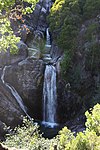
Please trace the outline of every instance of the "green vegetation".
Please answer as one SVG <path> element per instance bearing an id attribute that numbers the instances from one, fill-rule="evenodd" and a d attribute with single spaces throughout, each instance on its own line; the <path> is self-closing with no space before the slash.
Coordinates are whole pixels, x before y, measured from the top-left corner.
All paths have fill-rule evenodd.
<path id="1" fill-rule="evenodd" d="M 85 34 L 85 40 L 89 43 L 85 50 L 86 50 L 86 61 L 85 63 L 87 64 L 85 64 L 88 70 L 97 72 L 98 71 L 99 71 L 100 57 L 100 45 L 98 40 L 99 32 L 99 24 L 96 22 L 92 23 L 88 26 L 88 27 Z"/>
<path id="2" fill-rule="evenodd" d="M 98 43 L 94 43 L 90 45 L 88 49 L 86 59 L 87 57 L 86 61 L 86 65 L 88 70 L 97 72 L 98 71 L 99 71 L 100 57 L 100 45 Z"/>
<path id="3" fill-rule="evenodd" d="M 100 0 L 85 0 L 85 3 L 83 9 L 84 13 L 84 17 L 87 18 L 92 18 L 97 16 L 100 12 L 100 6 L 99 8 L 100 4 Z"/>
<path id="4" fill-rule="evenodd" d="M 65 56 L 62 65 L 63 66 L 65 66 L 61 68 L 67 70 L 71 64 L 71 61 L 73 57 L 75 50 L 77 46 L 76 44 L 76 40 L 78 32 L 78 23 L 80 22 L 79 11 L 79 4 L 77 0 L 56 0 L 52 8 L 51 7 L 51 12 L 49 18 L 51 31 L 54 32 L 55 32 L 54 37 L 55 42 L 57 43 L 59 47 L 63 49 L 65 53 Z"/>
<path id="5" fill-rule="evenodd" d="M 76 136 L 66 127 L 63 128 L 55 138 L 49 140 L 42 137 L 43 136 L 39 134 L 38 126 L 37 125 L 33 125 L 31 121 L 29 121 L 26 119 L 24 119 L 22 127 L 18 127 L 9 135 L 7 135 L 6 142 L 5 140 L 4 144 L 10 147 L 15 147 L 19 149 L 20 148 L 27 150 L 99 150 L 100 148 L 100 104 L 96 104 L 93 109 L 90 110 L 90 113 L 88 110 L 85 114 L 87 119 L 86 124 L 86 130 L 83 132 L 78 132 Z"/>
<path id="6" fill-rule="evenodd" d="M 14 35 L 12 30 L 10 26 L 9 16 L 10 16 L 12 12 L 11 11 L 16 4 L 16 0 L 0 0 L 0 52 L 3 51 L 5 51 L 9 49 L 10 52 L 15 53 L 19 50 L 18 49 L 16 45 L 20 39 L 21 38 L 17 37 Z M 23 14 L 30 13 L 32 13 L 34 9 L 35 5 L 38 1 L 39 0 L 21 0 L 18 2 L 17 0 L 17 3 L 19 3 L 22 9 L 21 9 Z M 26 7 L 24 8 L 23 2 L 27 2 L 31 4 L 31 7 Z"/>
<path id="7" fill-rule="evenodd" d="M 56 0 L 51 8 L 51 12 L 48 18 L 50 25 L 50 29 L 52 33 L 54 41 L 64 52 L 64 57 L 63 61 L 61 65 L 63 74 L 66 76 L 67 71 L 72 68 L 74 64 L 73 60 L 76 53 L 81 51 L 85 55 L 85 61 L 84 65 L 86 70 L 93 72 L 98 72 L 100 68 L 99 69 L 100 59 L 100 44 L 98 41 L 100 35 L 99 34 L 100 27 L 99 23 L 100 23 L 99 19 L 93 17 L 99 17 L 100 10 L 100 0 Z M 85 114 L 87 119 L 86 124 L 86 130 L 83 132 L 79 132 L 76 136 L 66 127 L 63 128 L 55 138 L 49 140 L 44 138 L 39 134 L 39 130 L 37 125 L 33 125 L 33 121 L 30 121 L 25 118 L 21 127 L 19 126 L 12 131 L 7 135 L 6 140 L 4 144 L 10 147 L 15 147 L 19 149 L 21 148 L 27 150 L 45 150 L 43 149 L 50 150 L 100 150 L 100 106 L 98 103 L 89 113 L 88 110 Z M 16 44 L 19 42 L 20 38 L 15 36 L 10 25 L 9 16 L 11 15 L 12 11 L 16 4 L 16 0 L 0 0 L 0 52 L 9 50 L 10 52 L 15 53 L 18 51 Z M 24 15 L 27 13 L 31 13 L 34 9 L 35 5 L 39 0 L 19 0 L 18 4 L 20 4 L 21 8 L 21 14 Z M 80 82 L 81 74 L 81 69 L 80 65 L 77 65 L 76 69 L 73 74 L 71 78 L 72 82 L 76 83 Z M 83 44 L 81 48 L 78 47 L 79 41 L 78 37 L 80 33 L 80 28 L 81 30 L 83 22 L 87 23 L 85 25 L 86 28 L 84 38 Z M 97 93 L 96 97 L 93 98 L 99 101 L 98 96 L 100 92 L 100 86 L 98 83 L 96 91 Z M 31 4 L 30 8 L 29 6 L 24 8 L 23 2 L 27 2 Z M 40 46 L 41 52 L 43 52 L 44 46 L 44 42 L 42 42 Z M 22 21 L 19 15 L 15 17 L 20 20 L 18 22 Z M 88 22 L 90 18 L 92 21 Z"/>
<path id="8" fill-rule="evenodd" d="M 19 42 L 20 38 L 15 36 L 13 33 L 12 29 L 11 29 L 9 20 L 6 18 L 2 19 L 0 19 L 0 31 L 1 35 L 0 40 L 0 51 L 7 51 L 5 50 L 10 49 L 10 52 L 16 53 L 18 49 L 17 48 L 16 43 Z"/>
<path id="9" fill-rule="evenodd" d="M 90 19 L 93 19 L 93 17 L 97 17 L 99 15 L 100 11 L 99 7 L 100 5 L 100 1 L 98 0 L 56 0 L 51 9 L 51 12 L 49 16 L 50 28 L 54 38 L 55 42 L 64 52 L 64 58 L 62 64 L 62 70 L 63 74 L 68 71 L 68 69 L 72 67 L 73 65 L 73 59 L 78 49 L 79 45 L 79 41 L 78 37 L 80 33 L 80 31 L 82 24 Z M 95 57 L 96 52 L 98 51 L 99 43 L 100 42 L 94 43 L 97 41 L 98 37 L 95 36 L 98 35 L 99 31 L 99 22 L 95 20 L 93 21 L 89 23 L 89 22 L 86 23 L 87 30 L 86 30 L 84 43 L 82 44 L 85 44 L 85 42 L 91 42 L 90 45 L 91 45 L 89 48 L 89 55 L 88 53 L 90 59 L 93 59 L 88 63 L 91 63 L 93 67 L 91 68 L 95 68 L 96 65 L 94 64 L 97 62 L 99 63 L 97 56 Z M 80 51 L 82 51 L 82 47 L 81 45 Z M 88 61 L 88 57 L 87 55 L 87 60 L 85 61 Z M 63 75 L 66 76 L 66 75 L 67 74 Z M 97 54 L 98 55 L 99 51 Z M 94 60 L 95 58 L 95 62 Z"/>

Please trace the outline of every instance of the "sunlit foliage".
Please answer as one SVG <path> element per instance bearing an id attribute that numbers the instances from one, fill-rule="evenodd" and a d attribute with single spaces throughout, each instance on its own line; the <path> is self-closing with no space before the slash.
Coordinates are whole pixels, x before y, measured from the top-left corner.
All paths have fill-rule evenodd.
<path id="1" fill-rule="evenodd" d="M 6 51 L 8 50 L 13 53 L 15 53 L 19 50 L 18 49 L 16 45 L 16 43 L 18 43 L 20 39 L 20 38 L 15 36 L 13 33 L 11 26 L 10 28 L 9 15 L 11 18 L 12 9 L 14 9 L 15 4 L 16 6 L 16 0 L 0 0 L 0 52 L 2 51 Z M 17 0 L 17 4 L 18 3 L 20 4 L 21 10 L 21 15 L 19 16 L 20 18 L 22 14 L 31 13 L 32 13 L 38 0 L 22 0 L 18 2 Z M 29 7 L 24 7 L 23 2 L 27 2 L 31 4 L 31 6 Z M 15 18 L 18 17 L 17 15 Z"/>
<path id="2" fill-rule="evenodd" d="M 10 147 L 15 147 L 19 149 L 21 148 L 27 150 L 99 150 L 100 148 L 100 104 L 96 104 L 93 109 L 90 110 L 90 112 L 88 111 L 84 114 L 86 114 L 87 121 L 86 122 L 86 130 L 83 132 L 78 132 L 76 136 L 66 127 L 63 128 L 55 138 L 51 139 L 46 139 L 42 137 L 43 136 L 39 134 L 38 126 L 33 124 L 32 122 L 26 119 L 24 119 L 22 127 L 18 127 L 9 135 L 7 135 L 6 141 L 3 143 Z"/>

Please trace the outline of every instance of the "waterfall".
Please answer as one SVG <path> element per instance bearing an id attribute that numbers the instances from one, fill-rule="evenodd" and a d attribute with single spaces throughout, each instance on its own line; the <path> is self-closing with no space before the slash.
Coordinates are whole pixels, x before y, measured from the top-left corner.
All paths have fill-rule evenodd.
<path id="1" fill-rule="evenodd" d="M 6 69 L 7 68 L 11 66 L 5 66 L 3 70 L 3 75 L 2 73 L 1 79 L 4 85 L 8 88 L 9 88 L 12 94 L 16 100 L 22 110 L 31 121 L 31 117 L 27 114 L 27 110 L 23 103 L 23 101 L 19 94 L 18 93 L 13 86 L 12 86 L 5 82 L 4 78 Z"/>
<path id="2" fill-rule="evenodd" d="M 47 28 L 46 31 L 46 45 L 45 46 L 49 48 L 51 47 L 50 37 L 49 28 Z"/>
<path id="3" fill-rule="evenodd" d="M 49 59 L 48 65 L 46 62 L 46 66 L 44 76 L 43 92 L 43 123 L 44 125 L 52 127 L 52 128 L 57 125 L 56 122 L 56 112 L 57 102 L 56 87 L 56 69 L 53 65 L 49 65 L 51 57 L 50 56 L 50 50 L 51 46 L 50 37 L 49 28 L 47 28 L 46 31 L 46 43 L 45 48 L 46 46 L 46 53 L 48 53 L 44 55 L 47 57 L 48 55 L 48 61 Z"/>
<path id="4" fill-rule="evenodd" d="M 48 125 L 49 126 L 54 127 L 56 124 L 56 105 L 57 101 L 56 103 L 57 98 L 56 91 L 56 68 L 54 66 L 50 65 L 46 65 L 46 67 L 44 77 L 43 93 L 43 123 Z"/>

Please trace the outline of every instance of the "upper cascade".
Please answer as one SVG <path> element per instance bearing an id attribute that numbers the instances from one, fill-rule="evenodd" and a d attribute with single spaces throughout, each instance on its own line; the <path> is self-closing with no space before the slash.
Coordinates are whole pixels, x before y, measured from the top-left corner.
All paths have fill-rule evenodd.
<path id="1" fill-rule="evenodd" d="M 51 47 L 51 43 L 50 39 L 51 39 L 49 31 L 49 28 L 47 28 L 46 31 L 46 45 L 44 46 L 49 47 Z"/>
<path id="2" fill-rule="evenodd" d="M 52 59 L 50 54 L 51 46 L 51 37 L 49 32 L 49 28 L 47 28 L 46 31 L 46 40 L 45 49 L 45 53 L 43 55 L 44 59 L 43 57 L 44 63 L 45 61 L 47 65 Z"/>

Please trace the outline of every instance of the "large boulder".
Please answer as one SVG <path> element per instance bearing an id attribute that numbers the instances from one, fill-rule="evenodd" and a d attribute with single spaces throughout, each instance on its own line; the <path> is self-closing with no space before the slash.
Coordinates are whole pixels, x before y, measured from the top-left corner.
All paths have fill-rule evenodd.
<path id="1" fill-rule="evenodd" d="M 5 74 L 5 82 L 6 82 L 13 86 L 17 91 L 22 98 L 24 103 L 27 107 L 28 109 L 28 113 L 35 119 L 41 119 L 42 114 L 42 90 L 43 78 L 44 68 L 44 64 L 42 60 L 35 60 L 32 58 L 28 58 L 23 61 L 19 63 L 16 65 L 10 66 L 6 69 Z"/>
<path id="2" fill-rule="evenodd" d="M 0 84 L 0 137 L 2 140 L 2 137 L 5 133 L 4 129 L 2 128 L 4 128 L 4 124 L 2 123 L 4 123 L 8 126 L 12 127 L 13 128 L 20 123 L 21 123 L 22 119 L 22 115 L 24 115 L 23 111 L 21 109 L 18 104 L 16 100 L 10 92 L 8 88 L 3 85 L 1 81 Z"/>
<path id="3" fill-rule="evenodd" d="M 21 40 L 18 44 L 17 42 L 18 52 L 17 54 L 12 54 L 8 51 L 6 52 L 2 51 L 0 54 L 0 67 L 4 67 L 2 66 L 7 65 L 15 63 L 23 60 L 27 57 L 28 53 L 28 48 L 26 44 L 22 41 Z"/>
<path id="4" fill-rule="evenodd" d="M 28 48 L 26 44 L 22 41 L 18 42 L 17 45 L 18 49 L 19 49 L 17 54 L 13 55 L 10 54 L 10 62 L 8 63 L 12 64 L 23 60 L 28 56 Z"/>

